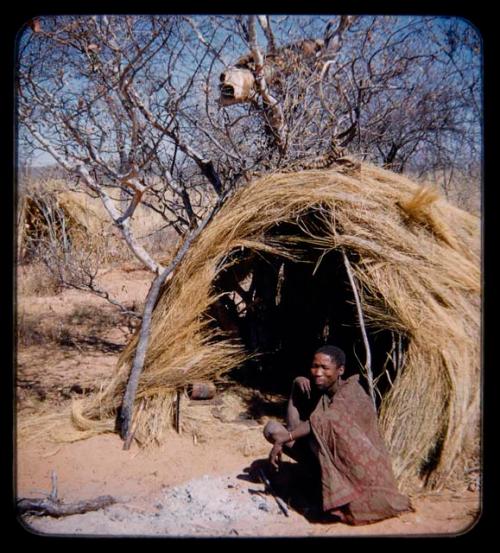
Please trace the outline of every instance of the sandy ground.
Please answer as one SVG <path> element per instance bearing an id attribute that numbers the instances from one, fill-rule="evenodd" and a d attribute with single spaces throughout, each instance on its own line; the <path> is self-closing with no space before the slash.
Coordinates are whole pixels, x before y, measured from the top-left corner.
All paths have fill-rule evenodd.
<path id="1" fill-rule="evenodd" d="M 252 475 L 252 466 L 266 455 L 243 454 L 232 439 L 222 439 L 195 445 L 190 436 L 172 434 L 168 444 L 156 450 L 145 452 L 134 446 L 128 451 L 123 451 L 119 436 L 109 434 L 62 446 L 54 451 L 54 446 L 39 442 L 18 446 L 18 497 L 42 497 L 50 492 L 52 470 L 57 474 L 58 497 L 66 503 L 110 495 L 116 499 L 116 504 L 97 511 L 59 518 L 32 516 L 24 517 L 23 522 L 29 531 L 53 535 L 132 536 L 252 536 L 261 537 L 284 536 L 434 535 L 462 533 L 474 524 L 478 511 L 478 494 L 473 492 L 452 493 L 448 492 L 412 498 L 415 512 L 367 526 L 353 527 L 339 523 L 324 523 L 310 518 L 305 510 L 289 508 L 287 517 L 283 514 L 273 496 L 266 492 L 265 486 Z M 264 441 L 261 451 L 267 448 Z"/>
<path id="2" fill-rule="evenodd" d="M 256 475 L 254 467 L 265 463 L 269 447 L 261 433 L 268 416 L 251 416 L 245 409 L 245 402 L 238 397 L 238 388 L 220 390 L 212 402 L 185 401 L 185 414 L 203 410 L 205 423 L 188 427 L 179 435 L 172 431 L 163 447 L 143 450 L 135 444 L 126 452 L 117 434 L 105 434 L 73 443 L 57 444 L 44 439 L 18 439 L 16 450 L 16 489 L 18 498 L 41 498 L 50 494 L 53 474 L 57 477 L 57 497 L 65 503 L 94 499 L 103 495 L 112 495 L 116 503 L 101 510 L 59 518 L 26 515 L 19 521 L 28 532 L 59 536 L 102 536 L 223 537 L 376 536 L 455 535 L 465 532 L 474 525 L 480 510 L 480 489 L 476 484 L 432 494 L 411 496 L 415 512 L 367 526 L 357 527 L 322 521 L 309 508 L 304 491 L 287 484 L 296 467 L 288 461 L 273 481 L 276 490 L 288 505 L 288 517 L 281 511 L 276 501 Z M 129 331 L 106 303 L 76 291 L 66 291 L 56 296 L 19 298 L 18 308 L 42 333 L 62 325 L 65 338 L 61 343 L 41 339 L 20 347 L 18 351 L 18 420 L 40 408 L 55 410 L 72 399 L 94 391 L 111 375 L 119 349 L 128 339 Z M 107 286 L 123 301 L 136 300 L 139 306 L 147 290 L 150 276 L 142 271 L 120 271 L 115 269 L 104 274 Z M 99 322 L 92 321 L 93 309 L 101 317 Z M 86 341 L 89 335 L 95 336 L 93 341 Z"/>

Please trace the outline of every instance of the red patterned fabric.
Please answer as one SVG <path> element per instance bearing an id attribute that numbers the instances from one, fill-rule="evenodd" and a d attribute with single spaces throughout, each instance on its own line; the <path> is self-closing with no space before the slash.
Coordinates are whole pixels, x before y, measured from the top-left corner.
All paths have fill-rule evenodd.
<path id="1" fill-rule="evenodd" d="M 312 431 L 316 439 L 318 449 L 317 453 L 321 469 L 322 485 L 323 509 L 339 517 L 341 521 L 351 524 L 366 524 L 394 516 L 406 511 L 412 510 L 409 499 L 398 491 L 389 456 L 378 429 L 376 413 L 371 400 L 360 385 L 358 376 L 354 376 L 344 381 L 339 381 L 339 386 L 332 399 L 325 395 L 320 400 L 310 418 Z"/>

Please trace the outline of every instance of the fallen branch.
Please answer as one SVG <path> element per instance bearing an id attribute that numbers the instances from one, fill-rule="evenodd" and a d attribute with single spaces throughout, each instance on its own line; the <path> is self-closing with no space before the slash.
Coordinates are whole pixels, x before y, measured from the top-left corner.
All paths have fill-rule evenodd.
<path id="1" fill-rule="evenodd" d="M 91 511 L 95 511 L 116 503 L 116 500 L 111 496 L 108 495 L 104 496 L 100 496 L 94 499 L 65 504 L 60 501 L 51 497 L 40 499 L 29 499 L 23 498 L 17 501 L 17 505 L 18 513 L 23 514 L 42 516 L 46 516 L 59 517 L 85 513 Z"/>
<path id="2" fill-rule="evenodd" d="M 19 514 L 24 514 L 40 516 L 51 516 L 56 517 L 67 516 L 77 514 L 82 514 L 86 512 L 98 510 L 117 502 L 111 495 L 101 496 L 94 499 L 66 504 L 62 503 L 57 497 L 58 493 L 57 486 L 57 474 L 53 469 L 51 472 L 51 490 L 47 498 L 36 498 L 30 499 L 26 498 L 22 498 L 17 501 L 17 507 Z"/>

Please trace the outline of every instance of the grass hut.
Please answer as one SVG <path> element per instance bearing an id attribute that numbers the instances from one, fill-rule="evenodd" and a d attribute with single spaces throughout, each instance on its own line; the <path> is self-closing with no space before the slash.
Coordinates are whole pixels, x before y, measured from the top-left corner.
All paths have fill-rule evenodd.
<path id="1" fill-rule="evenodd" d="M 136 400 L 143 403 L 136 434 L 143 442 L 164 440 L 175 390 L 201 379 L 215 379 L 231 370 L 254 367 L 264 380 L 288 386 L 295 375 L 307 371 L 309 359 L 315 348 L 328 341 L 345 349 L 351 371 L 366 375 L 359 312 L 360 307 L 369 344 L 380 426 L 393 459 L 395 472 L 404 490 L 422 486 L 439 488 L 462 471 L 464 458 L 477 443 L 480 413 L 480 219 L 447 203 L 438 193 L 397 174 L 364 164 L 351 174 L 334 170 L 313 170 L 264 176 L 234 194 L 193 244 L 159 298 L 153 314 L 150 344 Z M 123 396 L 136 343 L 134 339 L 124 352 L 112 381 L 100 394 L 74 406 L 72 419 L 79 428 L 92 432 L 110 429 Z M 352 271 L 355 287 L 348 279 L 348 267 Z M 355 288 L 360 299 L 356 305 Z"/>
<path id="2" fill-rule="evenodd" d="M 19 198 L 18 221 L 18 259 L 29 262 L 39 247 L 55 246 L 60 243 L 64 248 L 69 241 L 77 246 L 90 241 L 94 242 L 102 236 L 107 225 L 105 214 L 98 207 L 97 202 L 84 194 L 61 190 L 65 183 L 51 183 L 42 190 L 35 189 L 29 193 L 24 194 Z"/>

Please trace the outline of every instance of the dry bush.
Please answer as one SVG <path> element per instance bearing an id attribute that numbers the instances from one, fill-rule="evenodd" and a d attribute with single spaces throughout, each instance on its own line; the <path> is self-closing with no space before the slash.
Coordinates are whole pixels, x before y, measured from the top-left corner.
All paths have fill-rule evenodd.
<path id="1" fill-rule="evenodd" d="M 469 212 L 479 215 L 481 214 L 481 187 L 479 178 L 473 179 L 465 175 L 456 178 L 445 191 L 446 196 L 452 203 Z"/>
<path id="2" fill-rule="evenodd" d="M 142 235 L 140 242 L 147 250 L 154 253 L 155 257 L 161 259 L 163 264 L 165 263 L 164 259 L 170 259 L 175 249 L 179 239 L 179 236 L 171 228 L 167 227 L 167 228 L 154 229 Z"/>
<path id="3" fill-rule="evenodd" d="M 108 267 L 120 267 L 122 264 L 132 262 L 136 260 L 136 258 L 133 253 L 121 237 L 116 229 L 109 229 L 107 233 L 102 238 L 103 245 L 102 252 L 102 265 Z"/>
<path id="4" fill-rule="evenodd" d="M 449 202 L 468 212 L 479 216 L 481 213 L 481 205 L 482 191 L 480 170 L 472 171 L 468 173 L 462 172 L 452 167 L 443 169 L 423 172 L 420 176 L 416 176 L 416 181 L 424 183 L 429 182 L 436 183 L 440 190 Z"/>
<path id="5" fill-rule="evenodd" d="M 61 290 L 61 284 L 51 271 L 41 262 L 37 262 L 19 266 L 17 272 L 17 292 L 18 296 L 32 296 L 39 297 L 52 296 L 58 294 Z"/>
<path id="6" fill-rule="evenodd" d="M 37 316 L 28 314 L 21 312 L 18 317 L 17 322 L 17 333 L 18 345 L 26 347 L 37 345 L 46 345 L 50 343 L 61 345 L 71 345 L 74 343 L 73 339 L 74 333 L 72 327 L 63 321 L 48 322 L 44 319 Z"/>
<path id="7" fill-rule="evenodd" d="M 88 305 L 77 305 L 65 318 L 65 322 L 71 326 L 91 326 L 93 331 L 98 333 L 123 323 L 123 316 L 116 311 Z"/>
<path id="8" fill-rule="evenodd" d="M 126 317 L 116 311 L 108 310 L 93 306 L 79 305 L 74 308 L 72 312 L 58 319 L 54 318 L 44 318 L 38 315 L 28 314 L 23 310 L 18 313 L 17 324 L 17 332 L 18 346 L 25 347 L 36 345 L 57 344 L 55 345 L 74 347 L 83 338 L 86 344 L 91 344 L 90 337 L 95 341 L 95 346 L 99 346 L 99 340 L 98 336 L 118 326 L 125 326 L 128 321 Z"/>
<path id="9" fill-rule="evenodd" d="M 28 347 L 34 345 L 40 345 L 46 343 L 46 336 L 40 326 L 39 320 L 36 317 L 28 316 L 23 312 L 19 314 L 17 321 L 17 337 L 18 345 Z"/>

